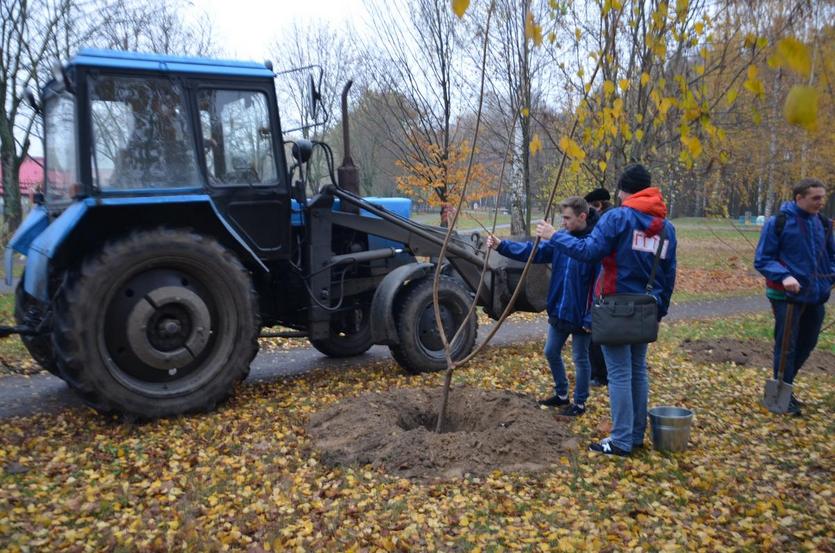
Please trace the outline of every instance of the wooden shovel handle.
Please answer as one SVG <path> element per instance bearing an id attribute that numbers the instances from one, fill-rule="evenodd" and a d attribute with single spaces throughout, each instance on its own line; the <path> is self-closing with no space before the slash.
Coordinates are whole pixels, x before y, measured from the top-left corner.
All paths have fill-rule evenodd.
<path id="1" fill-rule="evenodd" d="M 778 385 L 782 385 L 788 346 L 789 344 L 792 332 L 792 328 L 794 304 L 791 302 L 787 302 L 786 319 L 784 325 L 784 330 L 782 338 L 781 352 L 778 373 Z"/>

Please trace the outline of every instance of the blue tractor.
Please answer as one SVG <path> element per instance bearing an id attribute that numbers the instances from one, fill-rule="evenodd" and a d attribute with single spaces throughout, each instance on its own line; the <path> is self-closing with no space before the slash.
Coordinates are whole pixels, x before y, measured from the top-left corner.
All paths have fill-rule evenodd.
<path id="1" fill-rule="evenodd" d="M 408 372 L 434 371 L 446 366 L 432 307 L 432 273 L 446 230 L 410 221 L 408 198 L 360 198 L 349 153 L 336 178 L 329 146 L 302 140 L 287 145 L 283 139 L 272 67 L 265 64 L 83 49 L 56 73 L 32 103 L 43 115 L 46 189 L 7 246 L 5 265 L 9 283 L 14 253 L 26 255 L 25 271 L 16 291 L 16 327 L 4 331 L 18 333 L 36 361 L 63 380 L 96 410 L 144 419 L 212 409 L 247 376 L 263 328 L 279 325 L 291 329 L 282 335 L 303 337 L 325 355 L 339 357 L 361 355 L 374 344 L 388 345 L 394 358 Z M 449 334 L 463 322 L 464 330 L 452 345 L 454 359 L 465 356 L 475 345 L 478 320 L 468 308 L 474 300 L 494 319 L 503 311 L 520 276 L 520 265 L 492 256 L 479 289 L 485 254 L 480 235 L 453 236 L 441 278 L 440 299 L 445 331 Z M 324 150 L 332 182 L 309 195 L 304 178 L 313 148 Z M 537 272 L 514 308 L 538 312 L 544 308 L 548 274 Z M 349 150 L 347 108 L 343 125 Z M 292 149 L 292 165 L 284 151 Z"/>

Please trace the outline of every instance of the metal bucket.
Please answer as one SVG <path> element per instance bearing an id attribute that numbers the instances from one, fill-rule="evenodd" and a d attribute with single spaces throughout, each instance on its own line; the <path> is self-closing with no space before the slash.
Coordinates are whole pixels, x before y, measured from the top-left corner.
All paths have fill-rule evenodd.
<path id="1" fill-rule="evenodd" d="M 687 450 L 693 416 L 693 412 L 684 408 L 668 406 L 650 408 L 649 414 L 653 444 L 656 450 L 673 452 Z"/>

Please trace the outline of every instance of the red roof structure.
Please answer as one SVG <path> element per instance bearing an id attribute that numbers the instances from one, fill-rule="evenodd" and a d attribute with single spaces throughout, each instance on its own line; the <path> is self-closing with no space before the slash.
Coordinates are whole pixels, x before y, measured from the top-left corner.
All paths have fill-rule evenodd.
<path id="1" fill-rule="evenodd" d="M 38 189 L 43 189 L 44 181 L 44 169 L 43 167 L 44 161 L 43 157 L 27 157 L 21 165 L 19 179 L 21 196 L 27 196 Z M 2 181 L 2 167 L 0 167 L 0 194 L 3 190 Z"/>

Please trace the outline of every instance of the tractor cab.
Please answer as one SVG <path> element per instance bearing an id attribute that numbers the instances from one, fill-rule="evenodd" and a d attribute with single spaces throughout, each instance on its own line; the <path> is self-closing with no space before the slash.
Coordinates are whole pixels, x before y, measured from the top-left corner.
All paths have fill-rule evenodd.
<path id="1" fill-rule="evenodd" d="M 95 198 L 119 204 L 131 198 L 139 204 L 156 197 L 159 202 L 175 202 L 188 196 L 202 195 L 237 231 L 245 244 L 263 260 L 289 255 L 290 212 L 288 179 L 276 100 L 273 71 L 264 64 L 84 49 L 59 71 L 42 92 L 46 156 L 45 206 L 54 216 L 75 201 Z"/>

